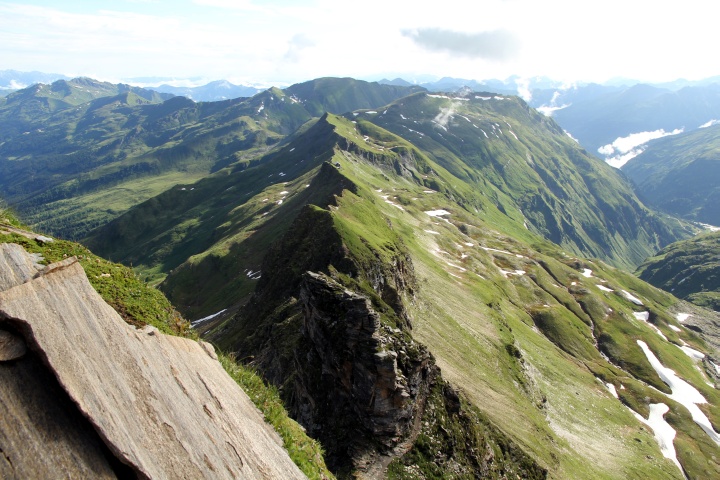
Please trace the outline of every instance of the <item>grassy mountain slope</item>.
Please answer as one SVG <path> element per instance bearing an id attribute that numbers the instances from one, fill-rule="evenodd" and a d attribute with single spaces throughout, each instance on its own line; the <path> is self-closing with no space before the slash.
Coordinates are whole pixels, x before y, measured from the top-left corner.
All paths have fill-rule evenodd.
<path id="1" fill-rule="evenodd" d="M 640 267 L 637 272 L 640 278 L 679 297 L 705 307 L 720 311 L 720 232 L 714 232 L 698 236 L 669 245 L 654 256 L 649 258 Z"/>
<path id="2" fill-rule="evenodd" d="M 93 228 L 105 223 L 131 207 L 177 184 L 194 182 L 212 172 L 232 164 L 243 163 L 268 151 L 317 113 L 310 113 L 303 103 L 314 111 L 319 108 L 357 108 L 384 104 L 412 90 L 407 88 L 382 86 L 348 79 L 321 79 L 325 95 L 310 82 L 298 85 L 291 95 L 275 88 L 260 93 L 251 98 L 199 104 L 180 97 L 161 103 L 154 92 L 80 79 L 71 83 L 60 81 L 50 86 L 31 87 L 15 93 L 0 109 L 0 186 L 6 199 L 34 225 L 54 234 L 77 239 Z"/>
<path id="3" fill-rule="evenodd" d="M 365 118 L 395 133 L 406 137 L 459 179 L 467 183 L 490 199 L 510 216 L 524 216 L 529 228 L 574 253 L 603 259 L 618 266 L 634 267 L 660 247 L 687 234 L 678 223 L 653 213 L 640 202 L 625 179 L 610 167 L 590 156 L 565 135 L 554 122 L 531 109 L 517 97 L 472 94 L 454 97 L 420 93 L 397 101 L 381 113 L 359 113 L 358 118 Z"/>
<path id="4" fill-rule="evenodd" d="M 36 121 L 37 117 L 70 107 L 80 105 L 99 98 L 116 96 L 122 94 L 132 93 L 145 103 L 159 103 L 172 97 L 168 94 L 161 94 L 157 92 L 124 84 L 114 84 L 106 82 L 100 82 L 89 78 L 81 77 L 70 80 L 58 80 L 50 84 L 39 83 L 7 95 L 0 110 L 0 118 L 7 121 L 10 116 L 15 122 L 15 128 L 19 129 Z M 6 125 L 11 129 L 3 131 L 3 135 L 10 133 L 14 130 L 11 125 Z"/>
<path id="5" fill-rule="evenodd" d="M 674 136 L 655 140 L 649 144 L 646 150 L 622 167 L 623 172 L 631 178 L 636 185 L 639 193 L 648 203 L 663 211 L 689 219 L 714 225 L 720 225 L 720 124 Z"/>
<path id="6" fill-rule="evenodd" d="M 710 404 L 701 407 L 716 426 L 720 424 L 718 391 L 708 385 L 713 370 L 697 370 L 695 362 L 678 347 L 684 343 L 708 352 L 704 340 L 678 323 L 673 314 L 677 299 L 601 262 L 578 259 L 524 227 L 524 217 L 512 208 L 512 198 L 499 189 L 484 191 L 455 174 L 463 165 L 446 161 L 444 166 L 405 140 L 356 115 L 355 120 L 329 115 L 315 122 L 274 153 L 242 169 L 226 169 L 184 190 L 174 189 L 119 218 L 95 237 L 98 246 L 117 244 L 125 257 L 150 272 L 173 268 L 162 287 L 196 318 L 234 306 L 237 316 L 230 310 L 202 324 L 211 339 L 252 363 L 277 386 L 294 415 L 327 448 L 331 465 L 341 473 L 364 468 L 407 479 L 419 471 L 440 476 L 494 470 L 548 472 L 552 478 L 679 478 L 680 470 L 662 456 L 650 430 L 638 422 L 626 406 L 647 418 L 650 404 L 663 403 L 671 406 L 666 418 L 678 432 L 675 444 L 680 463 L 692 479 L 717 475 L 720 468 L 711 457 L 718 446 L 693 422 L 687 409 L 665 395 L 671 391 L 651 366 L 636 340 L 643 340 L 660 361 L 698 389 Z M 478 454 L 463 450 L 451 432 L 477 439 L 469 448 L 493 451 L 492 462 L 472 466 Z M 336 318 L 377 319 L 365 338 L 358 333 Z M 638 296 L 644 305 L 634 304 L 622 291 Z M 612 384 L 620 399 L 614 398 L 603 383 Z M 360 339 L 344 348 L 343 340 Z M 500 452 L 521 452 L 507 457 Z"/>
<path id="7" fill-rule="evenodd" d="M 372 465 L 368 451 L 389 459 L 388 474 L 403 478 L 423 474 L 449 475 L 454 463 L 441 452 L 430 454 L 448 438 L 437 425 L 439 405 L 420 430 L 399 432 L 412 445 L 374 444 L 371 429 L 385 412 L 371 398 L 369 410 L 354 410 L 352 398 L 364 398 L 358 381 L 374 370 L 360 349 L 347 358 L 342 342 L 356 337 L 342 330 L 359 308 L 345 310 L 344 302 L 366 300 L 379 322 L 374 350 L 397 355 L 398 382 L 412 384 L 414 365 L 424 357 L 421 350 L 412 350 L 410 340 L 425 347 L 441 370 L 443 378 L 462 390 L 460 412 L 475 408 L 504 437 L 555 478 L 681 478 L 679 469 L 661 456 L 650 431 L 635 419 L 626 406 L 647 417 L 650 404 L 663 402 L 671 406 L 667 419 L 678 432 L 676 446 L 681 464 L 691 478 L 717 475 L 720 468 L 711 457 L 718 447 L 691 419 L 686 409 L 664 395 L 669 389 L 648 362 L 636 340 L 642 340 L 668 366 L 699 390 L 711 404 L 703 408 L 717 427 L 719 393 L 707 384 L 711 370 L 698 371 L 692 359 L 678 348 L 684 342 L 700 350 L 708 350 L 702 339 L 680 325 L 670 312 L 677 299 L 605 263 L 574 258 L 522 226 L 522 218 L 506 215 L 477 191 L 463 187 L 448 171 L 385 130 L 337 117 L 326 118 L 342 141 L 336 143 L 330 162 L 318 170 L 336 169 L 326 180 L 343 189 L 328 202 L 306 206 L 262 261 L 254 294 L 238 314 L 217 322 L 209 337 L 253 361 L 280 389 L 297 419 L 324 441 L 334 467 Z M 347 419 L 351 440 L 333 428 L 326 402 L 334 402 L 368 421 L 358 425 Z M 401 409 L 420 403 L 422 387 L 398 403 Z M 620 398 L 615 400 L 603 383 L 612 383 Z M 376 383 L 378 398 L 394 397 Z M 634 304 L 622 291 L 632 292 L 644 305 Z M 649 323 L 635 317 L 648 311 Z M 458 459 L 460 472 L 468 466 Z M 517 239 L 507 234 L 524 231 Z"/>
<path id="8" fill-rule="evenodd" d="M 314 116 L 318 117 L 327 112 L 339 114 L 358 109 L 377 108 L 388 104 L 396 99 L 424 89 L 417 86 L 396 86 L 380 84 L 374 82 L 370 83 L 349 78 L 340 79 L 334 78 L 322 78 L 293 85 L 284 90 L 287 94 L 300 100 L 304 107 Z"/>

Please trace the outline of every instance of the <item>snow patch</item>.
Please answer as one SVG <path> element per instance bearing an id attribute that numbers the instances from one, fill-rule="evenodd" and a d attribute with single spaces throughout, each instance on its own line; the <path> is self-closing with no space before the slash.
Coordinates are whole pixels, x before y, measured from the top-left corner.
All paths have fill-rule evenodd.
<path id="1" fill-rule="evenodd" d="M 644 322 L 650 326 L 660 337 L 667 341 L 667 339 L 660 329 L 656 326 L 649 322 L 649 314 L 648 310 L 643 312 L 634 312 L 633 314 L 635 318 Z"/>
<path id="2" fill-rule="evenodd" d="M 585 268 L 582 273 L 582 275 L 588 278 L 592 277 L 592 270 L 590 269 Z"/>
<path id="3" fill-rule="evenodd" d="M 615 387 L 614 384 L 607 382 L 609 383 L 604 383 L 605 386 L 616 399 L 619 399 L 619 396 Z"/>
<path id="4" fill-rule="evenodd" d="M 642 306 L 644 305 L 643 302 L 629 292 L 625 290 L 622 290 L 623 296 L 627 299 L 633 303 L 637 305 Z"/>
<path id="5" fill-rule="evenodd" d="M 448 265 L 459 270 L 463 272 L 464 272 L 468 271 L 463 267 L 453 264 L 449 262 L 446 262 L 447 264 Z"/>
<path id="6" fill-rule="evenodd" d="M 440 217 L 448 215 L 451 215 L 451 213 L 445 210 L 439 209 L 441 210 L 435 210 L 423 212 L 432 217 Z"/>
<path id="7" fill-rule="evenodd" d="M 707 403 L 706 399 L 702 395 L 697 389 L 682 379 L 678 377 L 672 369 L 664 367 L 654 354 L 649 348 L 646 343 L 641 340 L 637 340 L 637 344 L 641 347 L 651 365 L 661 378 L 672 390 L 672 394 L 667 396 L 671 399 L 676 401 L 686 407 L 690 412 L 693 419 L 706 433 L 715 442 L 720 445 L 720 435 L 714 431 L 712 425 L 707 417 L 697 405 Z"/>
<path id="8" fill-rule="evenodd" d="M 679 313 L 676 315 L 676 319 L 681 323 L 685 322 L 691 315 L 692 314 L 684 313 Z"/>
<path id="9" fill-rule="evenodd" d="M 191 327 L 195 327 L 201 324 L 218 316 L 226 311 L 228 309 L 224 309 L 220 311 L 210 315 L 196 320 L 192 322 L 191 323 Z"/>
<path id="10" fill-rule="evenodd" d="M 252 280 L 257 280 L 261 278 L 261 271 L 257 270 L 259 271 L 248 270 L 246 273 L 246 276 Z"/>
<path id="11" fill-rule="evenodd" d="M 669 328 L 676 332 L 681 332 L 683 331 L 679 328 L 673 325 L 668 325 Z"/>
<path id="12" fill-rule="evenodd" d="M 605 292 L 613 292 L 613 290 L 609 288 L 604 286 L 605 285 L 596 285 L 598 289 L 599 289 Z"/>
<path id="13" fill-rule="evenodd" d="M 436 235 L 440 235 L 440 232 L 435 231 L 431 230 L 423 230 L 427 233 L 428 233 Z"/>
<path id="14" fill-rule="evenodd" d="M 527 273 L 523 270 L 509 270 L 499 269 L 499 270 L 503 276 L 507 278 L 510 276 L 514 275 L 521 276 Z"/>
<path id="15" fill-rule="evenodd" d="M 669 407 L 665 403 L 649 404 L 649 418 L 645 419 L 637 413 L 631 410 L 635 417 L 653 430 L 654 436 L 659 445 L 661 452 L 665 458 L 671 459 L 681 471 L 684 472 L 677 458 L 673 442 L 676 432 L 664 418 L 664 414 L 669 411 Z"/>
<path id="16" fill-rule="evenodd" d="M 700 225 L 706 229 L 714 232 L 716 231 L 720 231 L 720 227 L 715 226 L 708 224 L 698 222 L 699 224 Z"/>
<path id="17" fill-rule="evenodd" d="M 385 202 L 401 210 L 405 210 L 404 209 L 402 206 L 395 203 L 390 200 L 388 195 L 385 195 L 381 196 Z"/>
<path id="18" fill-rule="evenodd" d="M 486 251 L 488 251 L 500 253 L 510 255 L 515 255 L 508 251 L 491 248 L 487 247 L 481 246 L 482 249 Z"/>
<path id="19" fill-rule="evenodd" d="M 681 350 L 691 358 L 698 361 L 702 360 L 705 356 L 703 353 L 685 345 L 679 347 Z"/>

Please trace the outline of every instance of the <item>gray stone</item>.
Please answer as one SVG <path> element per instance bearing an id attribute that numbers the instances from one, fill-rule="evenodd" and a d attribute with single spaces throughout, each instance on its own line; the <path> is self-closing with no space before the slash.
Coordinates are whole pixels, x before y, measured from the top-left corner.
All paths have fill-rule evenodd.
<path id="1" fill-rule="evenodd" d="M 38 273 L 37 258 L 29 255 L 20 245 L 14 244 L 0 244 L 0 291 L 3 291 L 14 286 L 24 283 L 30 280 Z"/>
<path id="2" fill-rule="evenodd" d="M 143 478 L 305 478 L 281 446 L 282 441 L 245 394 L 210 354 L 207 347 L 193 340 L 137 330 L 127 324 L 91 287 L 80 264 L 71 258 L 50 266 L 34 278 L 35 269 L 28 267 L 30 260 L 23 261 L 14 247 L 9 247 L 20 268 L 14 268 L 10 281 L 17 285 L 0 293 L 0 321 L 10 322 L 16 330 L 22 332 L 31 350 L 36 351 L 57 379 L 61 388 L 93 426 L 114 456 Z M 21 437 L 13 440 L 20 443 L 33 441 Z"/>

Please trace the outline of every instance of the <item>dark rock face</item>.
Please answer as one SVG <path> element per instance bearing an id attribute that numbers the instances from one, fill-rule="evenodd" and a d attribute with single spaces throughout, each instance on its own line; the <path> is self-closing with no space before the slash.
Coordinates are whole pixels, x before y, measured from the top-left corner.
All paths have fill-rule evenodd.
<path id="1" fill-rule="evenodd" d="M 304 275 L 300 293 L 303 322 L 302 326 L 304 361 L 299 362 L 297 374 L 305 385 L 313 385 L 315 389 L 294 388 L 299 422 L 309 426 L 310 433 L 319 438 L 327 445 L 335 445 L 329 457 L 340 465 L 350 460 L 358 470 L 366 468 L 383 457 L 394 456 L 405 441 L 414 439 L 415 420 L 420 417 L 430 385 L 439 372 L 430 354 L 399 329 L 384 325 L 368 298 L 350 291 L 326 275 L 309 272 Z"/>

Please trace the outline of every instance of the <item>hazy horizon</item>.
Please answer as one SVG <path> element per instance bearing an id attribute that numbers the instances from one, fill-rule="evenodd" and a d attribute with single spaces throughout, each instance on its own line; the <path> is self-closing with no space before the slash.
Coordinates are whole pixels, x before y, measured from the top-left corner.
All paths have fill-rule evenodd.
<path id="1" fill-rule="evenodd" d="M 619 77 L 657 83 L 680 79 L 696 80 L 720 74 L 714 63 L 704 60 L 703 46 L 713 44 L 715 26 L 708 1 L 690 0 L 682 5 L 610 1 L 595 9 L 579 9 L 576 2 L 561 0 L 538 2 L 527 0 L 488 0 L 481 3 L 452 0 L 437 6 L 423 6 L 411 1 L 385 2 L 369 0 L 361 4 L 324 0 L 293 2 L 286 0 L 189 0 L 174 2 L 159 0 L 126 0 L 100 4 L 89 1 L 70 1 L 59 5 L 49 0 L 31 0 L 22 3 L 0 2 L 0 51 L 4 60 L 0 69 L 49 72 L 114 81 L 143 77 L 214 80 L 225 79 L 236 84 L 287 85 L 326 76 L 374 80 L 399 77 L 411 81 L 421 76 L 452 77 L 474 80 L 546 77 L 562 82 L 602 82 Z"/>

